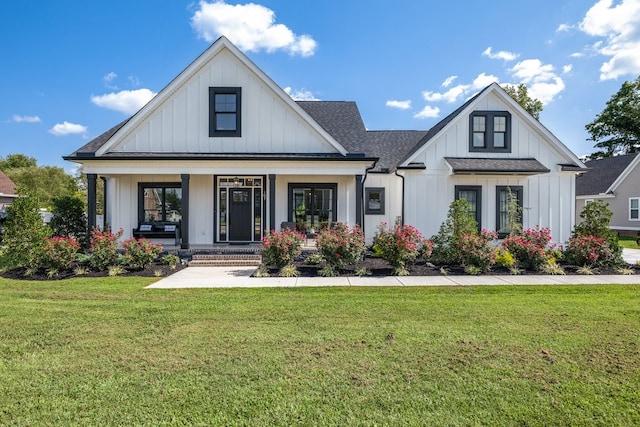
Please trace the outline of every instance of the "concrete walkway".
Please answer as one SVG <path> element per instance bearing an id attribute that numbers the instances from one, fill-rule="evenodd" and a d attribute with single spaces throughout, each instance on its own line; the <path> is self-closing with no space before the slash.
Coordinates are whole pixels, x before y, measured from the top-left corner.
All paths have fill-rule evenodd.
<path id="1" fill-rule="evenodd" d="M 395 276 L 379 277 L 348 277 L 326 278 L 322 277 L 278 278 L 250 278 L 256 267 L 188 267 L 147 287 L 154 289 L 189 288 L 247 288 L 270 287 L 308 287 L 339 286 L 464 286 L 487 285 L 559 285 L 582 284 L 640 284 L 640 275 L 568 275 L 564 276 L 550 275 L 504 275 L 462 276 L 409 276 L 399 277 Z M 640 259 L 640 250 L 624 249 L 624 260 L 631 264 L 636 264 Z"/>

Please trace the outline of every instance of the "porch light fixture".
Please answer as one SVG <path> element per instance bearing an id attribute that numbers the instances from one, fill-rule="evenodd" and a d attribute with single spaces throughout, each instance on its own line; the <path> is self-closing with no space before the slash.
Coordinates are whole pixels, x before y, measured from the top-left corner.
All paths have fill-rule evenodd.
<path id="1" fill-rule="evenodd" d="M 233 183 L 234 187 L 238 187 L 239 185 L 239 177 L 236 176 L 233 180 Z"/>

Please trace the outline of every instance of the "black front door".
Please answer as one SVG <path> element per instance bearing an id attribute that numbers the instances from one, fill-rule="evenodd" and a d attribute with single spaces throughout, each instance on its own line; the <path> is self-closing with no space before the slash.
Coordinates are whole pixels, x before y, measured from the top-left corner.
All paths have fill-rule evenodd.
<path id="1" fill-rule="evenodd" d="M 248 188 L 238 188 L 236 189 L 230 189 L 229 206 L 229 241 L 252 241 L 252 189 Z"/>

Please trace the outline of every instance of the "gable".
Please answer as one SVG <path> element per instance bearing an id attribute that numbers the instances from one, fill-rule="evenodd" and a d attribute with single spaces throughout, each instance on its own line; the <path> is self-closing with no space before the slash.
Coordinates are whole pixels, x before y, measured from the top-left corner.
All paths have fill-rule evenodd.
<path id="1" fill-rule="evenodd" d="M 574 154 L 541 124 L 528 113 L 518 104 L 497 84 L 493 83 L 436 125 L 418 145 L 414 151 L 401 164 L 406 167 L 412 164 L 424 164 L 429 169 L 450 170 L 444 158 L 503 159 L 535 159 L 548 170 L 555 171 L 562 170 L 562 165 L 572 164 L 581 169 L 585 167 Z M 485 116 L 490 118 L 494 115 L 507 117 L 507 147 L 494 148 L 489 141 L 487 145 L 488 149 L 473 149 L 473 115 Z"/>
<path id="2" fill-rule="evenodd" d="M 630 175 L 640 175 L 640 167 L 637 166 L 640 161 L 640 154 L 630 154 L 618 156 L 608 157 L 589 161 L 584 164 L 589 170 L 584 174 L 576 178 L 576 195 L 580 196 L 605 194 L 613 191 Z"/>
<path id="3" fill-rule="evenodd" d="M 152 100 L 111 136 L 95 153 L 99 156 L 109 153 L 213 153 L 224 154 L 233 153 L 272 154 L 277 153 L 322 154 L 346 154 L 347 150 L 321 127 L 281 89 L 225 38 L 220 38 Z M 241 120 L 239 136 L 210 136 L 210 88 L 241 88 L 240 114 Z"/>

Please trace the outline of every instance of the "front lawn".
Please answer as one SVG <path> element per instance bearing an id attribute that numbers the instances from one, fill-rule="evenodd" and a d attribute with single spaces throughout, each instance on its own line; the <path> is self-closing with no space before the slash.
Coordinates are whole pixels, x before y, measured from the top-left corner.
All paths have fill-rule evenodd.
<path id="1" fill-rule="evenodd" d="M 639 247 L 636 240 L 636 237 L 619 237 L 619 246 L 623 248 L 638 249 L 640 249 L 640 245 Z"/>
<path id="2" fill-rule="evenodd" d="M 0 425 L 464 425 L 639 425 L 640 419 L 640 286 L 575 286 L 404 288 L 310 288 L 143 290 L 156 279 L 114 277 L 35 282 L 0 279 Z"/>

